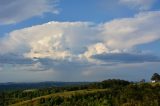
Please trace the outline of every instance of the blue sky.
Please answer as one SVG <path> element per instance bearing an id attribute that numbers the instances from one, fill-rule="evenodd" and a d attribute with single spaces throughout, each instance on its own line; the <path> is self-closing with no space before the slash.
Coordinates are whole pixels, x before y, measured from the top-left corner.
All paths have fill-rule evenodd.
<path id="1" fill-rule="evenodd" d="M 26 82 L 49 81 L 99 81 L 110 78 L 130 80 L 133 81 L 138 81 L 144 78 L 149 81 L 152 74 L 156 72 L 160 74 L 160 33 L 159 29 L 160 17 L 160 0 L 33 0 L 35 1 L 29 0 L 0 0 L 0 51 L 0 82 Z"/>

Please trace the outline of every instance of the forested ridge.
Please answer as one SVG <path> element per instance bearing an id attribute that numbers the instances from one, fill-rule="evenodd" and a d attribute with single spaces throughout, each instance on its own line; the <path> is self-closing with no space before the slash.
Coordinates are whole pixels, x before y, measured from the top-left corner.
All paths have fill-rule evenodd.
<path id="1" fill-rule="evenodd" d="M 0 106 L 160 106 L 160 86 L 159 82 L 155 83 L 147 83 L 143 82 L 135 83 L 122 80 L 119 80 L 113 79 L 111 80 L 107 80 L 100 82 L 96 82 L 85 85 L 79 85 L 60 87 L 53 87 L 37 89 L 17 90 L 9 91 L 11 90 L 5 91 L 1 91 L 0 94 Z"/>

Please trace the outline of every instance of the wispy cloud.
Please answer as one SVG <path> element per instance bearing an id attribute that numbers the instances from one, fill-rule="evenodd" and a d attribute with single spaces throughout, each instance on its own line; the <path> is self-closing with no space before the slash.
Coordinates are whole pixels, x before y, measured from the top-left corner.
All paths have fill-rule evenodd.
<path id="1" fill-rule="evenodd" d="M 23 21 L 24 20 L 28 19 L 35 16 L 41 16 L 45 13 L 52 13 L 57 14 L 59 12 L 57 8 L 56 7 L 56 1 L 58 0 L 13 0 L 15 1 L 11 0 L 0 0 L 0 8 L 1 6 L 0 13 L 0 24 L 2 25 L 7 24 L 11 24 Z"/>
<path id="2" fill-rule="evenodd" d="M 148 10 L 152 7 L 156 0 L 119 0 L 120 2 L 121 3 L 128 6 L 130 8 L 140 10 Z"/>

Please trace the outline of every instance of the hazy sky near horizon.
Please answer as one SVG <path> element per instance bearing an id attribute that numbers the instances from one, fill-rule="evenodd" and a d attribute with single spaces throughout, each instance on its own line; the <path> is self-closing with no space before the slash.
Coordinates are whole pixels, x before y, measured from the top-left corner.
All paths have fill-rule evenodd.
<path id="1" fill-rule="evenodd" d="M 99 81 L 110 78 L 119 79 L 123 79 L 133 81 L 138 81 L 142 79 L 150 80 L 151 75 L 156 72 L 160 73 L 160 0 L 0 0 L 0 78 L 0 82 L 28 82 L 51 81 Z"/>

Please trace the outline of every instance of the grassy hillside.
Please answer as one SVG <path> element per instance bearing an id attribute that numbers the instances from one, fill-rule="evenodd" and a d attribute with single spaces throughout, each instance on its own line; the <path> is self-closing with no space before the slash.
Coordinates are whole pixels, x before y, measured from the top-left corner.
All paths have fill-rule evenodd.
<path id="1" fill-rule="evenodd" d="M 160 84 L 158 83 L 132 83 L 127 81 L 119 80 L 105 80 L 105 81 L 93 83 L 86 85 L 69 86 L 63 87 L 55 87 L 39 89 L 35 89 L 19 90 L 14 91 L 0 92 L 0 106 L 160 106 Z"/>
<path id="2" fill-rule="evenodd" d="M 77 95 L 81 94 L 79 95 L 84 95 L 98 93 L 108 91 L 107 89 L 89 89 L 91 90 L 87 89 L 89 90 L 84 90 L 70 91 L 59 93 L 52 94 L 39 97 L 31 99 L 32 100 L 29 100 L 23 101 L 9 106 L 33 106 L 31 105 L 36 106 L 40 106 L 39 103 L 42 99 L 47 99 L 59 97 L 62 98 L 66 98 L 64 99 L 68 98 L 72 98 L 70 97 Z"/>

